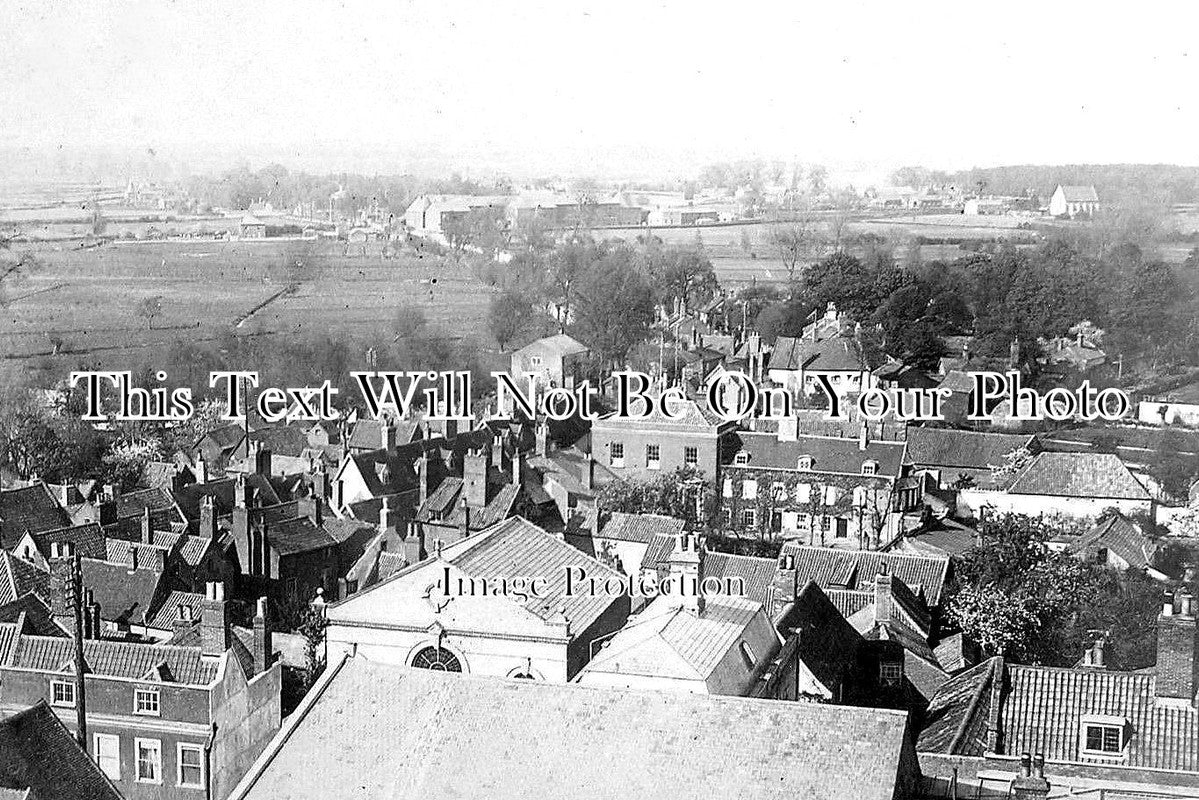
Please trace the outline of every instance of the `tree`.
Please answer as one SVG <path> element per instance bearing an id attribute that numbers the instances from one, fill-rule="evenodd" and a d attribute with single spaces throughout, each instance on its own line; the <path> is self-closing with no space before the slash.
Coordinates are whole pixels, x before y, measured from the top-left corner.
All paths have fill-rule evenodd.
<path id="1" fill-rule="evenodd" d="M 138 303 L 135 309 L 135 314 L 139 317 L 146 319 L 148 328 L 153 329 L 153 324 L 155 317 L 159 316 L 163 311 L 162 302 L 162 296 L 154 296 L 145 298 Z"/>
<path id="2" fill-rule="evenodd" d="M 680 467 L 672 472 L 659 475 L 647 480 L 618 478 L 604 485 L 596 496 L 601 511 L 635 514 L 659 514 L 683 519 L 691 523 L 706 523 L 711 517 L 715 509 L 715 495 L 703 472 L 692 467 Z"/>
<path id="3" fill-rule="evenodd" d="M 1190 487 L 1199 475 L 1199 457 L 1185 453 L 1190 448 L 1178 431 L 1167 428 L 1163 433 L 1148 463 L 1148 471 L 1170 497 L 1183 499 L 1187 498 Z"/>
<path id="4" fill-rule="evenodd" d="M 787 272 L 789 283 L 795 284 L 797 270 L 805 257 L 816 254 L 820 248 L 821 240 L 813 217 L 802 213 L 796 219 L 772 224 L 768 234 L 768 240 Z"/>
<path id="5" fill-rule="evenodd" d="M 701 304 L 711 299 L 719 285 L 710 260 L 699 249 L 665 248 L 653 263 L 650 273 L 659 289 L 659 300 L 665 307 L 671 307 L 677 301 L 685 314 L 693 303 Z"/>
<path id="6" fill-rule="evenodd" d="M 578 286 L 579 306 L 573 331 L 579 339 L 611 365 L 623 364 L 632 347 L 645 339 L 654 316 L 653 291 L 646 277 L 633 266 L 631 255 L 626 247 L 610 249 L 583 277 Z"/>
<path id="7" fill-rule="evenodd" d="M 488 317 L 489 329 L 502 350 L 513 340 L 528 323 L 534 312 L 533 307 L 527 296 L 513 291 L 507 290 L 493 297 L 490 303 Z"/>
<path id="8" fill-rule="evenodd" d="M 0 308 L 4 308 L 16 299 L 16 288 L 33 274 L 41 268 L 41 263 L 32 253 L 26 252 L 17 254 L 11 251 L 11 239 L 6 236 L 0 236 Z"/>

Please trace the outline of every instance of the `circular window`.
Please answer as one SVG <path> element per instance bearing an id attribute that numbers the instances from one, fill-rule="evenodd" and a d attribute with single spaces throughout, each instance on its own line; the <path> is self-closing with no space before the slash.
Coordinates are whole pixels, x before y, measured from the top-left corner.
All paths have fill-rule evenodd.
<path id="1" fill-rule="evenodd" d="M 418 652 L 414 657 L 411 666 L 436 671 L 457 672 L 462 672 L 462 667 L 458 658 L 448 650 L 437 647 L 427 647 Z"/>

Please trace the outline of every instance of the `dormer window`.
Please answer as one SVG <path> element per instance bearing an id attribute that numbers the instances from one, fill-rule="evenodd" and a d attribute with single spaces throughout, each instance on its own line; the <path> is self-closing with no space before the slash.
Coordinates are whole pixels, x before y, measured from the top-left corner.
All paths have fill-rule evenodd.
<path id="1" fill-rule="evenodd" d="M 748 453 L 744 452 L 738 452 L 734 457 L 734 464 L 739 466 L 743 466 L 748 464 L 749 457 Z"/>
<path id="2" fill-rule="evenodd" d="M 1080 740 L 1080 750 L 1084 755 L 1099 756 L 1121 756 L 1126 744 L 1125 737 L 1126 721 L 1119 717 L 1091 715 L 1084 717 L 1081 723 Z"/>
<path id="3" fill-rule="evenodd" d="M 813 466 L 813 457 L 807 455 L 800 456 L 797 462 L 797 469 L 801 471 L 810 471 Z"/>
<path id="4" fill-rule="evenodd" d="M 880 681 L 883 686 L 890 687 L 896 687 L 900 685 L 903 679 L 904 670 L 902 661 L 892 661 L 889 660 L 880 662 Z"/>
<path id="5" fill-rule="evenodd" d="M 862 463 L 861 474 L 864 476 L 873 476 L 877 474 L 878 466 L 878 462 L 872 460 L 868 460 Z"/>

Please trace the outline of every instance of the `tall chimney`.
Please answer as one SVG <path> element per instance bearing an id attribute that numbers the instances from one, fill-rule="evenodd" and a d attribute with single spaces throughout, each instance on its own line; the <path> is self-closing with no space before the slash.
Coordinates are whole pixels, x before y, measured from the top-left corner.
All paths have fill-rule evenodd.
<path id="1" fill-rule="evenodd" d="M 886 622 L 891 620 L 893 605 L 893 577 L 885 572 L 876 575 L 874 588 L 875 616 L 876 622 Z"/>
<path id="2" fill-rule="evenodd" d="M 672 606 L 681 608 L 701 617 L 704 611 L 705 602 L 700 590 L 703 577 L 704 546 L 701 540 L 694 533 L 684 532 L 676 536 L 675 547 L 668 560 Z"/>
<path id="3" fill-rule="evenodd" d="M 1199 639 L 1196 635 L 1196 620 L 1192 603 L 1194 598 L 1185 590 L 1176 595 L 1171 602 L 1166 603 L 1158 620 L 1158 645 L 1156 671 L 1156 698 L 1191 703 L 1195 702 L 1196 690 L 1199 686 Z"/>
<path id="4" fill-rule="evenodd" d="M 418 509 L 423 507 L 427 500 L 429 492 L 428 455 L 423 449 L 421 454 L 417 461 L 418 504 Z"/>
<path id="5" fill-rule="evenodd" d="M 199 455 L 195 461 L 192 469 L 197 484 L 204 484 L 208 482 L 208 473 L 206 461 Z"/>
<path id="6" fill-rule="evenodd" d="M 384 533 L 390 529 L 393 523 L 391 505 L 391 499 L 388 495 L 382 498 L 379 518 L 378 529 L 380 533 Z"/>
<path id="7" fill-rule="evenodd" d="M 201 620 L 201 654 L 207 656 L 221 656 L 230 646 L 229 612 L 225 597 L 223 582 L 207 582 L 206 587 L 206 597 L 202 605 Z"/>
<path id="8" fill-rule="evenodd" d="M 55 616 L 69 616 L 74 612 L 69 600 L 69 596 L 71 588 L 74 550 L 72 542 L 51 542 L 50 575 L 51 613 Z"/>
<path id="9" fill-rule="evenodd" d="M 397 445 L 397 432 L 395 427 L 387 420 L 381 420 L 381 445 L 382 449 L 390 453 L 396 449 Z"/>
<path id="10" fill-rule="evenodd" d="M 586 452 L 581 470 L 580 482 L 584 490 L 590 492 L 593 488 L 593 484 L 595 464 L 595 460 L 591 452 Z"/>
<path id="11" fill-rule="evenodd" d="M 550 450 L 548 426 L 545 422 L 537 422 L 535 429 L 535 455 L 542 457 L 547 456 Z"/>
<path id="12" fill-rule="evenodd" d="M 254 674 L 260 674 L 271 667 L 273 659 L 273 641 L 271 621 L 269 615 L 267 597 L 261 597 L 257 599 L 256 613 L 253 619 L 253 656 Z"/>
<path id="13" fill-rule="evenodd" d="M 461 521 L 459 527 L 460 538 L 464 539 L 468 537 L 470 533 L 470 525 L 472 512 L 472 508 L 464 496 L 461 502 Z"/>
<path id="14" fill-rule="evenodd" d="M 863 420 L 859 431 L 858 444 L 860 451 L 866 451 L 869 441 L 868 423 L 864 420 Z"/>
<path id="15" fill-rule="evenodd" d="M 410 564 L 417 564 L 422 558 L 422 532 L 419 524 L 414 521 L 409 521 L 406 534 L 402 544 L 402 552 L 406 561 Z"/>
<path id="16" fill-rule="evenodd" d="M 256 474 L 266 477 L 270 477 L 272 473 L 272 452 L 269 447 L 259 444 L 254 455 L 253 468 Z"/>
<path id="17" fill-rule="evenodd" d="M 154 537 L 152 527 L 151 512 L 149 506 L 145 506 L 141 521 L 141 543 L 149 545 L 154 544 Z"/>
<path id="18" fill-rule="evenodd" d="M 217 539 L 217 517 L 214 500 L 211 495 L 204 495 L 201 500 L 200 507 L 200 515 L 198 535 L 211 540 Z"/>
<path id="19" fill-rule="evenodd" d="M 483 508 L 487 502 L 487 480 L 488 460 L 481 449 L 468 451 L 464 456 L 463 469 L 463 494 L 467 506 L 477 509 Z"/>

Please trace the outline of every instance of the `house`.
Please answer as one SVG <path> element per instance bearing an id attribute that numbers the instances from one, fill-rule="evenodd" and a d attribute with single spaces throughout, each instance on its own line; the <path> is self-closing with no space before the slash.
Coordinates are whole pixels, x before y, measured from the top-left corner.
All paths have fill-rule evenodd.
<path id="1" fill-rule="evenodd" d="M 241 220 L 239 224 L 239 237 L 242 239 L 261 239 L 266 238 L 267 227 L 266 222 L 251 214 L 246 214 Z"/>
<path id="2" fill-rule="evenodd" d="M 920 781 L 911 745 L 906 742 L 906 715 L 895 711 L 688 694 L 583 687 L 406 669 L 359 656 L 336 661 L 228 800 L 409 797 L 453 797 L 462 800 L 577 797 L 612 800 L 651 796 L 663 800 L 696 800 L 701 797 L 827 800 L 889 800 L 910 796 Z"/>
<path id="3" fill-rule="evenodd" d="M 173 646 L 93 639 L 83 641 L 89 751 L 103 772 L 125 798 L 185 798 L 226 795 L 280 726 L 280 667 L 275 663 L 266 602 L 259 602 L 252 633 L 244 640 L 232 632 L 222 584 L 209 584 L 199 624 L 199 643 L 194 646 Z M 41 701 L 48 704 L 64 725 L 73 731 L 76 725 L 75 652 L 71 638 L 27 633 L 17 623 L 0 624 L 0 717 L 19 712 Z"/>
<path id="4" fill-rule="evenodd" d="M 849 551 L 831 548 L 805 546 L 795 542 L 786 542 L 780 552 L 774 586 L 778 602 L 790 602 L 809 581 L 813 581 L 827 593 L 839 591 L 873 592 L 877 574 L 888 574 L 900 579 L 929 610 L 936 610 L 940 605 L 943 592 L 949 576 L 950 559 L 943 558 L 863 551 Z M 846 607 L 850 616 L 862 606 Z"/>
<path id="5" fill-rule="evenodd" d="M 1115 512 L 1102 519 L 1090 530 L 1068 545 L 1067 552 L 1082 559 L 1121 570 L 1133 569 L 1144 572 L 1159 580 L 1166 580 L 1166 576 L 1154 568 L 1154 557 L 1159 547 L 1158 541 L 1147 536 L 1140 526 L 1119 512 Z"/>
<path id="6" fill-rule="evenodd" d="M 977 517 L 991 513 L 1015 513 L 1029 516 L 1062 515 L 1084 519 L 1097 519 L 1107 508 L 1115 508 L 1125 515 L 1144 515 L 1153 521 L 1157 504 L 1117 455 L 1091 452 L 1047 452 L 1038 453 L 1017 473 L 1005 489 L 978 487 L 959 491 L 959 509 L 968 509 Z"/>
<path id="7" fill-rule="evenodd" d="M 79 745 L 75 738 L 43 699 L 31 706 L 0 721 L 0 797 L 16 800 L 122 800 L 122 796 L 100 768 Z"/>
<path id="8" fill-rule="evenodd" d="M 1082 215 L 1088 216 L 1093 214 L 1099 209 L 1099 199 L 1094 186 L 1072 186 L 1058 185 L 1050 198 L 1049 209 L 1049 215 L 1057 217 L 1074 217 Z"/>
<path id="9" fill-rule="evenodd" d="M 947 681 L 933 698 L 917 743 L 925 778 L 947 783 L 955 773 L 963 791 L 983 778 L 1012 778 L 1021 753 L 1040 752 L 1061 794 L 1106 791 L 1111 794 L 1192 797 L 1199 793 L 1199 711 L 1195 706 L 1199 669 L 1194 600 L 1180 593 L 1166 603 L 1158 620 L 1157 664 L 1152 669 L 1124 673 L 1106 669 L 1099 643 L 1081 666 L 1068 669 L 1018 665 L 996 656 Z"/>
<path id="10" fill-rule="evenodd" d="M 345 653 L 358 653 L 373 660 L 432 669 L 563 682 L 572 679 L 592 656 L 593 644 L 623 627 L 630 611 L 628 594 L 591 593 L 578 589 L 569 594 L 565 581 L 567 570 L 602 581 L 619 578 L 615 572 L 518 516 L 446 546 L 436 547 L 428 560 L 416 563 L 367 588 L 327 607 L 327 645 L 330 661 Z M 523 578 L 524 586 L 497 584 L 505 578 Z M 540 594 L 530 590 L 530 582 L 539 577 Z"/>
<path id="11" fill-rule="evenodd" d="M 664 415 L 657 400 L 648 418 L 608 414 L 594 421 L 591 427 L 591 450 L 597 461 L 616 477 L 646 479 L 681 468 L 695 469 L 703 473 L 707 480 L 715 481 L 720 466 L 719 456 L 723 442 L 735 427 L 734 423 L 721 420 L 707 410 L 706 406 L 690 399 L 672 403 L 673 418 Z"/>
<path id="12" fill-rule="evenodd" d="M 516 384 L 523 393 L 526 389 L 525 376 L 534 375 L 540 387 L 554 386 L 558 387 L 569 386 L 571 382 L 581 380 L 585 373 L 586 364 L 590 352 L 587 347 L 566 334 L 558 334 L 537 340 L 512 353 L 510 360 L 510 372 Z"/>
<path id="13" fill-rule="evenodd" d="M 797 435 L 791 420 L 782 420 L 776 434 L 739 430 L 729 443 L 721 470 L 720 501 L 725 525 L 747 535 L 798 540 L 805 543 L 858 549 L 881 546 L 902 531 L 904 512 L 916 507 L 919 496 L 918 487 L 906 480 L 905 443 L 870 441 L 863 430 L 857 439 Z"/>
<path id="14" fill-rule="evenodd" d="M 1004 465 L 1008 455 L 1020 449 L 1033 450 L 1035 440 L 1032 436 L 950 429 L 946 428 L 909 427 L 907 434 L 907 456 L 915 472 L 929 474 L 941 488 L 950 488 L 969 479 L 969 485 L 992 486 L 992 470 Z"/>
<path id="15" fill-rule="evenodd" d="M 771 668 L 780 646 L 779 638 L 762 604 L 737 593 L 689 594 L 681 592 L 656 596 L 592 657 L 575 681 L 581 685 L 743 696 L 748 695 L 765 671 Z M 679 532 L 669 560 L 669 577 L 676 586 L 690 578 L 700 587 L 709 576 L 705 570 L 706 548 L 695 535 Z"/>
<path id="16" fill-rule="evenodd" d="M 638 575 L 650 544 L 656 536 L 673 537 L 680 535 L 683 531 L 685 523 L 683 519 L 657 514 L 634 514 L 614 512 L 609 515 L 591 541 L 592 551 L 596 558 L 622 574 Z"/>
<path id="17" fill-rule="evenodd" d="M 770 381 L 791 391 L 798 397 L 809 397 L 822 392 L 822 378 L 840 395 L 856 394 L 878 385 L 878 380 L 867 363 L 860 344 L 855 337 L 838 335 L 814 341 L 798 338 L 779 336 L 767 364 L 767 375 Z"/>

